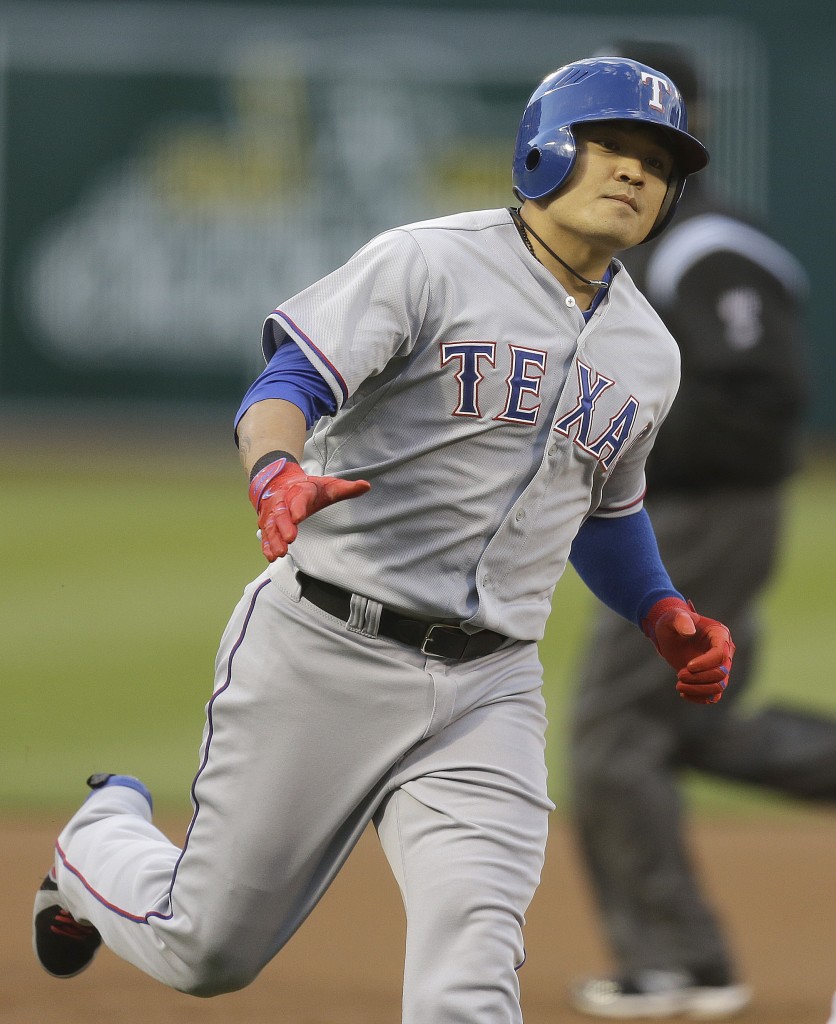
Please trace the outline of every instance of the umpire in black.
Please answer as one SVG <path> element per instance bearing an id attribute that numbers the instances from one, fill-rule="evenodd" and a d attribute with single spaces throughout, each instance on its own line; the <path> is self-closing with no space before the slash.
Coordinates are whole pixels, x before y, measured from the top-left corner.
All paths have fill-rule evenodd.
<path id="1" fill-rule="evenodd" d="M 802 268 L 785 249 L 705 191 L 700 179 L 689 182 L 673 226 L 658 240 L 634 249 L 623 262 L 665 321 L 682 352 L 682 386 L 648 463 L 648 507 L 664 561 L 683 593 L 699 607 L 709 603 L 736 638 L 735 685 L 712 715 L 683 701 L 669 701 L 668 671 L 639 633 L 603 606 L 598 608 L 582 664 L 571 717 L 570 770 L 573 812 L 580 845 L 617 968 L 612 977 L 580 980 L 569 995 L 576 1010 L 603 1017 L 727 1016 L 744 1008 L 751 998 L 750 988 L 737 978 L 722 928 L 701 890 L 684 831 L 680 775 L 686 768 L 812 800 L 836 801 L 836 722 L 787 707 L 772 705 L 750 713 L 740 703 L 755 672 L 759 641 L 757 601 L 775 569 L 780 538 L 785 484 L 798 465 L 805 404 L 803 310 L 807 284 Z M 684 92 L 692 129 L 703 133 L 696 77 L 687 56 L 666 46 L 624 43 L 609 51 L 637 59 L 670 74 Z"/>

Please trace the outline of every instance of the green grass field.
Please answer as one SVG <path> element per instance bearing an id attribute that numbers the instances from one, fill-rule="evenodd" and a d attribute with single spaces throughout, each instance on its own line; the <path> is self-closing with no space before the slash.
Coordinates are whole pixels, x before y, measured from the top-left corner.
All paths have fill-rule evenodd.
<path id="1" fill-rule="evenodd" d="M 0 537 L 3 712 L 0 716 L 0 808 L 16 812 L 73 806 L 82 794 L 84 777 L 93 770 L 116 770 L 141 776 L 154 791 L 159 806 L 176 811 L 187 809 L 218 638 L 241 589 L 263 566 L 241 472 L 226 435 L 218 448 L 189 439 L 163 444 L 152 437 L 126 444 L 102 442 L 97 432 L 76 440 L 57 434 L 0 449 Z M 820 458 L 805 471 L 793 489 L 783 569 L 768 597 L 766 613 L 772 629 L 754 702 L 774 696 L 836 713 L 836 686 L 831 675 L 836 549 L 832 510 L 836 507 L 836 460 Z M 566 696 L 572 685 L 572 665 L 592 599 L 573 575 L 561 582 L 542 654 L 547 669 L 553 794 L 559 806 L 563 800 L 561 761 Z M 779 802 L 739 787 L 696 781 L 688 785 L 699 810 L 784 813 Z"/>

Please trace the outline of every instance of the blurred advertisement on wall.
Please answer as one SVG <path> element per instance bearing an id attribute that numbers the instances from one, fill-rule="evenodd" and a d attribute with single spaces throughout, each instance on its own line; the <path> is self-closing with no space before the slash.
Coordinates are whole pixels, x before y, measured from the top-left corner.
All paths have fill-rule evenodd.
<path id="1" fill-rule="evenodd" d="M 391 226 L 455 211 L 508 205 L 514 201 L 510 186 L 511 149 L 520 112 L 535 84 L 557 65 L 588 54 L 618 31 L 619 20 L 530 14 L 523 33 L 517 16 L 401 10 L 266 8 L 218 4 L 62 4 L 31 2 L 0 7 L 2 99 L 2 262 L 0 266 L 0 396 L 220 399 L 238 395 L 261 366 L 258 342 L 262 320 L 277 303 L 340 264 L 377 232 Z M 735 91 L 734 116 L 756 126 L 765 120 L 762 56 L 757 38 L 720 20 L 628 20 L 623 27 L 665 38 L 690 32 L 706 62 L 735 69 L 717 80 Z M 744 152 L 731 122 L 716 120 L 715 161 L 733 189 L 764 174 L 756 131 Z"/>

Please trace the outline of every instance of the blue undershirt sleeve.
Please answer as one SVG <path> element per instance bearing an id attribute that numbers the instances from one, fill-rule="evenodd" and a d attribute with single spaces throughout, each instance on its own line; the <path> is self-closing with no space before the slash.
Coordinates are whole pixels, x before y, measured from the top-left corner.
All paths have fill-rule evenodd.
<path id="1" fill-rule="evenodd" d="M 599 600 L 626 619 L 640 625 L 650 608 L 659 600 L 666 597 L 684 597 L 675 589 L 662 561 L 648 512 L 643 508 L 638 513 L 616 518 L 590 517 L 583 525 L 574 540 L 570 554 L 570 562 L 582 580 Z"/>
<path id="2" fill-rule="evenodd" d="M 249 407 L 262 400 L 278 398 L 291 402 L 303 412 L 309 430 L 322 416 L 335 414 L 337 408 L 336 401 L 329 386 L 297 345 L 290 339 L 285 339 L 276 351 L 265 368 L 247 391 L 237 412 L 234 421 L 236 441 L 238 424 Z"/>

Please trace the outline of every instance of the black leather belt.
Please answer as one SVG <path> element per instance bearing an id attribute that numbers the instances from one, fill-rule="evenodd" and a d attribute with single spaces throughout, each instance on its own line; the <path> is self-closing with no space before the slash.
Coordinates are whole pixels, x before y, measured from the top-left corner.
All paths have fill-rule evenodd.
<path id="1" fill-rule="evenodd" d="M 507 636 L 490 630 L 468 633 L 458 626 L 406 618 L 393 610 L 382 608 L 377 633 L 382 636 L 416 648 L 426 655 L 454 660 L 468 661 L 492 653 L 511 641 Z M 296 571 L 302 597 L 328 613 L 347 622 L 351 612 L 351 593 L 333 584 L 315 579 L 302 572 Z"/>

